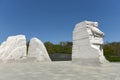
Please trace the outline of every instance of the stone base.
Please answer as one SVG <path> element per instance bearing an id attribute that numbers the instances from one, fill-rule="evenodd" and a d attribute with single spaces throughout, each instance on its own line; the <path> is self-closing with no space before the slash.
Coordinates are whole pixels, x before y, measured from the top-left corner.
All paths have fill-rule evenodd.
<path id="1" fill-rule="evenodd" d="M 105 63 L 105 64 L 108 63 L 110 63 L 106 61 L 101 63 L 99 60 L 100 59 L 95 58 L 97 59 L 93 58 L 88 58 L 90 59 L 72 59 L 72 62 L 76 64 L 83 65 L 83 66 L 86 65 L 95 66 L 99 66 Z"/>
<path id="2" fill-rule="evenodd" d="M 10 59 L 4 60 L 0 60 L 0 63 L 28 63 L 39 62 L 43 62 L 45 61 L 40 61 L 35 57 L 23 57 L 25 58 L 17 59 Z M 44 62 L 49 62 L 47 60 Z"/>

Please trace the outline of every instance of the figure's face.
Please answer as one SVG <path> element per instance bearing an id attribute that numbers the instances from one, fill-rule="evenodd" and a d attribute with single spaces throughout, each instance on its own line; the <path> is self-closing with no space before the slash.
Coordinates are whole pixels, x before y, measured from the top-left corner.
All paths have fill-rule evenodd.
<path id="1" fill-rule="evenodd" d="M 87 26 L 99 27 L 98 26 L 98 22 L 92 22 L 86 21 Z"/>

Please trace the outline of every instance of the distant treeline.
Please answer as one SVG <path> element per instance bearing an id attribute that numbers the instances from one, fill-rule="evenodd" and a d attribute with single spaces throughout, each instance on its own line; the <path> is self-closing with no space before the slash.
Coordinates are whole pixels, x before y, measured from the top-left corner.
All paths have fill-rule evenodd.
<path id="1" fill-rule="evenodd" d="M 49 54 L 58 53 L 62 53 L 71 54 L 72 52 L 72 42 L 61 42 L 57 44 L 54 44 L 50 42 L 45 42 L 44 45 L 45 45 L 47 50 Z"/>
<path id="2" fill-rule="evenodd" d="M 112 42 L 110 43 L 105 43 L 103 47 L 104 51 L 104 54 L 106 58 L 110 61 L 120 61 L 120 42 Z M 54 44 L 50 42 L 46 42 L 44 43 L 49 54 L 60 53 L 71 54 L 72 52 L 72 42 L 68 42 L 70 41 L 66 42 L 61 42 L 57 44 Z"/>
<path id="3" fill-rule="evenodd" d="M 112 43 L 108 43 L 104 44 L 103 49 L 104 47 L 104 54 L 106 58 L 110 61 L 120 61 L 120 42 L 110 42 Z"/>

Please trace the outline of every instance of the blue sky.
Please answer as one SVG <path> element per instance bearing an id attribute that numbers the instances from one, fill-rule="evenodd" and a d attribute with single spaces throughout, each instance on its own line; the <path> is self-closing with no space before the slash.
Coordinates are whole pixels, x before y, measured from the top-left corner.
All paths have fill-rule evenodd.
<path id="1" fill-rule="evenodd" d="M 120 41 L 120 0 L 0 0 L 0 42 L 3 42 L 8 36 L 13 35 L 22 34 L 26 35 L 27 40 L 28 40 L 33 37 L 36 37 L 42 40 L 43 42 L 48 41 L 52 42 L 53 43 L 57 43 L 61 41 L 72 41 L 72 32 L 76 24 L 82 21 L 86 20 L 95 21 L 99 22 L 99 27 L 105 34 L 105 36 L 104 41 L 107 42 Z"/>

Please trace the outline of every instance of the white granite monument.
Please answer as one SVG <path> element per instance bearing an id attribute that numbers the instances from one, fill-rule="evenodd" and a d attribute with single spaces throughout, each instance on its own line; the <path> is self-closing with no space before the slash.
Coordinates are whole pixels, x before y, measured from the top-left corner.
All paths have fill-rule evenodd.
<path id="1" fill-rule="evenodd" d="M 9 36 L 7 40 L 3 42 L 0 46 L 0 61 L 2 62 L 6 62 L 4 63 L 9 62 L 29 62 L 33 61 L 31 62 L 36 61 L 51 61 L 49 57 L 48 53 L 44 45 L 40 40 L 36 38 L 33 38 L 30 40 L 29 47 L 27 50 L 26 39 L 25 35 L 17 35 L 15 36 Z M 28 53 L 27 51 L 28 49 Z"/>
<path id="2" fill-rule="evenodd" d="M 41 40 L 40 40 L 36 38 L 32 38 L 30 41 L 28 51 L 28 57 L 30 58 L 34 58 L 38 61 L 51 61 L 49 57 L 48 53 L 44 45 Z"/>
<path id="3" fill-rule="evenodd" d="M 98 28 L 98 22 L 86 21 L 82 21 L 84 22 L 81 22 L 77 24 L 76 24 L 75 28 L 73 32 L 73 41 L 72 56 L 72 61 L 76 63 L 83 64 L 91 64 L 89 65 L 93 64 L 108 63 L 108 62 L 105 58 L 103 54 L 103 41 L 104 33 L 100 30 Z"/>
<path id="4" fill-rule="evenodd" d="M 24 35 L 18 35 L 16 36 L 9 36 L 7 40 L 1 44 L 0 49 L 0 60 L 5 61 L 12 60 L 16 60 L 21 59 L 25 57 L 26 57 L 26 48 L 27 50 L 26 45 L 26 39 Z"/>

